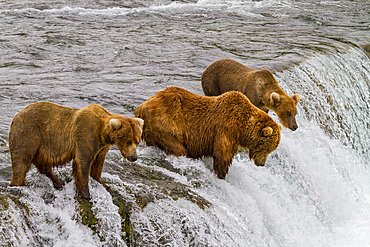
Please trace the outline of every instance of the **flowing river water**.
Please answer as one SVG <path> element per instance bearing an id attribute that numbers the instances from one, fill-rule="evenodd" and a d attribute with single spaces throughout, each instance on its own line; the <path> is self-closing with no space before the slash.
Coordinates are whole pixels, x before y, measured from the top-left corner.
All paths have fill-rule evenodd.
<path id="1" fill-rule="evenodd" d="M 370 39 L 370 1 L 365 1 L 221 0 L 175 1 L 163 0 L 49 1 L 5 0 L 0 5 L 0 246 L 280 246 L 368 246 L 370 242 L 370 61 L 367 49 Z M 32 168 L 27 175 L 27 187 L 9 188 L 11 165 L 8 144 L 8 133 L 11 120 L 24 106 L 37 101 L 47 101 L 78 108 L 91 104 L 100 104 L 110 112 L 132 117 L 136 107 L 158 91 L 170 86 L 177 86 L 202 95 L 200 75 L 208 65 L 220 58 L 231 58 L 253 68 L 268 68 L 273 72 L 281 87 L 290 95 L 301 94 L 297 118 L 299 129 L 294 132 L 283 128 L 280 145 L 269 157 L 265 167 L 255 167 L 248 157 L 247 151 L 240 151 L 236 156 L 225 180 L 218 180 L 212 171 L 212 159 L 193 160 L 183 157 L 167 156 L 158 149 L 140 144 L 138 160 L 134 163 L 123 160 L 117 149 L 112 148 L 107 156 L 102 178 L 104 186 L 90 179 L 91 200 L 90 207 L 94 219 L 93 223 L 87 224 L 80 200 L 76 198 L 70 163 L 55 172 L 67 182 L 62 190 L 55 190 L 50 180 Z M 121 208 L 117 198 L 125 202 Z M 121 212 L 127 209 L 126 219 Z M 276 114 L 268 114 L 278 121 Z"/>

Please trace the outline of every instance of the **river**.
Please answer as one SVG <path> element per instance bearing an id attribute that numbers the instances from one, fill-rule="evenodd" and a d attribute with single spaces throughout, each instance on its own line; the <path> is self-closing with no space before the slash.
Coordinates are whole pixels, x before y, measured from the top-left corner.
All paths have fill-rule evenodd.
<path id="1" fill-rule="evenodd" d="M 342 0 L 315 1 L 271 0 L 201 0 L 197 1 L 143 0 L 52 1 L 4 0 L 0 5 L 0 246 L 254 246 L 284 247 L 293 246 L 368 246 L 370 241 L 370 63 L 369 54 L 364 49 L 370 40 L 370 2 Z M 264 167 L 255 167 L 244 150 L 236 155 L 225 180 L 218 180 L 213 172 L 211 159 L 194 160 L 183 157 L 166 156 L 161 150 L 141 144 L 138 150 L 139 158 L 134 164 L 122 159 L 117 149 L 113 148 L 107 155 L 102 181 L 129 204 L 130 237 L 122 229 L 129 220 L 122 218 L 113 195 L 94 180 L 90 179 L 91 209 L 96 220 L 93 226 L 84 223 L 75 193 L 70 164 L 55 171 L 67 181 L 62 190 L 55 190 L 49 180 L 32 168 L 26 177 L 27 187 L 10 189 L 11 167 L 8 140 L 10 122 L 17 112 L 29 104 L 38 101 L 49 101 L 75 108 L 98 103 L 111 112 L 131 117 L 136 107 L 158 91 L 170 86 L 178 86 L 203 96 L 200 81 L 201 74 L 208 65 L 220 58 L 231 58 L 253 68 L 267 68 L 273 72 L 280 85 L 290 95 L 300 93 L 297 120 L 299 127 L 297 131 L 283 129 L 280 145 L 269 157 Z M 175 196 L 177 187 L 186 191 L 186 197 Z M 165 183 L 173 186 L 169 193 Z M 272 112 L 268 114 L 278 121 L 276 115 Z"/>

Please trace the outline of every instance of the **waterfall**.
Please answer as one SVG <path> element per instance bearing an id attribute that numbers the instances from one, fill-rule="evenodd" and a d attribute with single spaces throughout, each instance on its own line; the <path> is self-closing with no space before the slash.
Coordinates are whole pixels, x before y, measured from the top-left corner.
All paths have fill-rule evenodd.
<path id="1" fill-rule="evenodd" d="M 302 101 L 299 106 L 302 117 L 306 120 L 315 122 L 329 136 L 334 139 L 340 140 L 345 146 L 350 146 L 361 155 L 368 159 L 370 158 L 369 145 L 370 147 L 370 115 L 369 111 L 370 107 L 370 65 L 369 58 L 361 49 L 351 49 L 345 53 L 337 53 L 328 55 L 322 54 L 318 54 L 302 63 L 300 65 L 277 74 L 279 82 L 283 87 L 300 93 L 302 97 Z"/>

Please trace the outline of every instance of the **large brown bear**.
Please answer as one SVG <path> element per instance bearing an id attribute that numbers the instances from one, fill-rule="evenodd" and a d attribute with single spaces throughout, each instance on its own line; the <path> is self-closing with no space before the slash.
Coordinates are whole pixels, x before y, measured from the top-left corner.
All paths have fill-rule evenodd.
<path id="1" fill-rule="evenodd" d="M 259 108 L 267 113 L 269 109 L 276 112 L 283 126 L 295 131 L 298 127 L 295 118 L 297 111 L 296 106 L 300 99 L 300 95 L 296 94 L 290 97 L 279 87 L 278 83 L 271 72 L 265 69 L 259 70 L 255 70 L 244 65 L 236 61 L 229 59 L 220 59 L 212 64 L 202 73 L 201 82 L 204 93 L 208 96 L 216 96 L 229 91 L 237 91 L 241 92 L 248 97 L 252 104 Z"/>
<path id="2" fill-rule="evenodd" d="M 105 109 L 99 105 L 92 105 L 79 109 L 70 108 L 47 102 L 36 102 L 26 107 L 17 114 L 12 121 L 9 136 L 9 144 L 12 166 L 12 173 L 11 186 L 20 186 L 25 185 L 25 178 L 32 162 L 39 172 L 50 178 L 56 188 L 61 188 L 62 184 L 53 171 L 53 166 L 60 166 L 72 160 L 73 172 L 77 189 L 83 198 L 90 198 L 88 186 L 89 175 L 100 183 L 105 156 L 112 145 L 116 145 L 124 157 L 133 162 L 137 159 L 136 148 L 141 138 L 143 125 L 143 120 L 137 118 L 133 119 L 111 114 Z"/>
<path id="3" fill-rule="evenodd" d="M 280 141 L 280 125 L 273 121 L 267 114 L 251 104 L 249 100 L 240 92 L 229 92 L 217 97 L 200 96 L 178 87 L 171 87 L 157 93 L 135 109 L 135 116 L 142 118 L 145 122 L 143 132 L 143 140 L 149 145 L 155 145 L 169 154 L 194 158 L 200 158 L 204 156 L 213 156 L 214 170 L 218 177 L 224 179 L 232 162 L 233 157 L 237 152 L 239 146 L 249 149 L 249 156 L 257 166 L 265 165 L 268 154 L 277 148 Z"/>

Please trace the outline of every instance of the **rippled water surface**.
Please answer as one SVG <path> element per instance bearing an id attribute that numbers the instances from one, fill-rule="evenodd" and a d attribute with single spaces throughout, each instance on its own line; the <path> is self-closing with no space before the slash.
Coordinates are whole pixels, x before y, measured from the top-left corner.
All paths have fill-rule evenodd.
<path id="1" fill-rule="evenodd" d="M 203 95 L 199 76 L 208 65 L 220 58 L 231 58 L 253 68 L 267 68 L 273 71 L 280 85 L 290 95 L 298 93 L 303 97 L 298 107 L 298 129 L 295 133 L 283 128 L 281 144 L 278 149 L 270 155 L 266 167 L 257 168 L 249 161 L 247 153 L 241 152 L 235 158 L 226 180 L 219 180 L 213 174 L 211 161 L 167 157 L 159 150 L 141 145 L 139 149 L 140 158 L 135 165 L 122 161 L 114 149 L 108 154 L 103 179 L 126 199 L 135 200 L 135 192 L 156 190 L 133 177 L 129 180 L 118 175 L 122 165 L 136 166 L 165 174 L 207 200 L 213 205 L 203 210 L 187 199 L 171 200 L 157 192 L 158 200 L 148 204 L 143 210 L 133 210 L 131 220 L 137 234 L 136 245 L 142 246 L 367 246 L 370 240 L 370 147 L 370 63 L 368 55 L 362 48 L 370 42 L 370 2 L 366 1 L 220 0 L 179 1 L 161 0 L 139 1 L 41 1 L 0 1 L 0 183 L 9 183 L 11 176 L 10 155 L 8 149 L 8 135 L 10 123 L 15 114 L 27 105 L 36 101 L 49 101 L 77 108 L 95 103 L 100 104 L 113 113 L 132 116 L 136 107 L 152 95 L 168 86 L 178 86 Z M 97 233 L 82 224 L 76 215 L 73 182 L 69 182 L 62 191 L 55 191 L 44 176 L 40 175 L 33 169 L 27 177 L 28 185 L 22 190 L 23 202 L 32 212 L 22 221 L 22 213 L 13 202 L 0 215 L 0 238 L 13 247 L 22 242 L 34 246 L 95 246 L 108 245 L 125 246 L 119 224 L 119 216 L 110 196 L 102 186 L 93 181 L 91 187 L 95 214 L 99 221 Z M 66 173 L 72 173 L 68 165 Z"/>
<path id="2" fill-rule="evenodd" d="M 12 105 L 4 109 L 21 108 L 26 104 L 37 100 L 49 100 L 74 106 L 81 106 L 91 102 L 99 102 L 104 105 L 117 105 L 112 109 L 127 113 L 153 93 L 169 85 L 180 85 L 201 94 L 199 80 L 201 72 L 213 61 L 225 57 L 236 59 L 255 68 L 263 67 L 280 68 L 306 58 L 313 53 L 322 51 L 327 52 L 339 49 L 344 49 L 350 44 L 361 45 L 369 41 L 369 2 L 345 1 L 327 1 L 319 3 L 315 1 L 274 1 L 203 0 L 183 2 L 159 1 L 36 1 L 2 1 L 0 10 L 1 80 L 2 99 Z M 9 115 L 3 120 L 9 123 Z M 9 112 L 10 117 L 15 115 Z"/>

